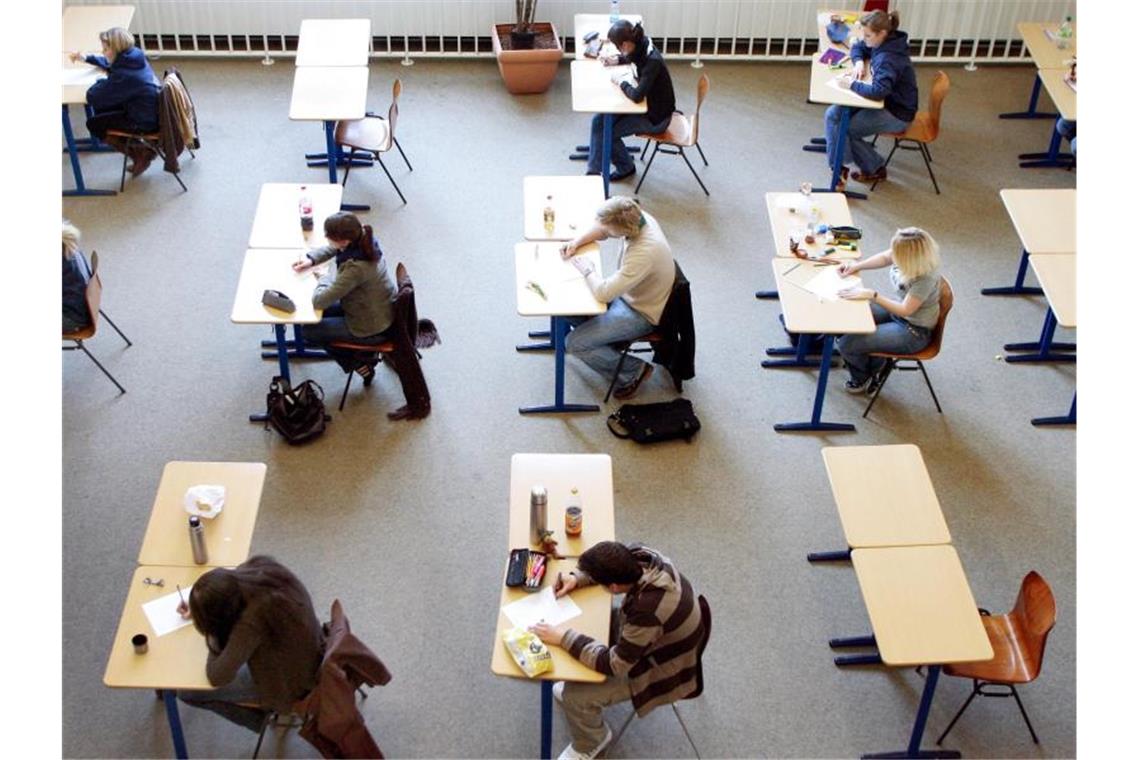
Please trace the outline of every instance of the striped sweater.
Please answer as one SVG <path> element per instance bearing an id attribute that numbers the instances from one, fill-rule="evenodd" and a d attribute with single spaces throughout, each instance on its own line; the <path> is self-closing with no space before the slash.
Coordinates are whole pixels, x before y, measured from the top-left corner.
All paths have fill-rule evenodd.
<path id="1" fill-rule="evenodd" d="M 617 645 L 609 646 L 571 628 L 563 636 L 561 646 L 591 669 L 609 676 L 629 676 L 633 707 L 641 717 L 655 708 L 690 696 L 697 688 L 698 648 L 702 632 L 701 614 L 696 595 L 690 583 L 673 565 L 670 560 L 652 549 L 632 543 L 630 548 L 644 569 L 641 577 L 627 594 L 620 610 L 620 631 Z M 575 571 L 578 587 L 594 584 L 593 580 L 580 569 Z"/>

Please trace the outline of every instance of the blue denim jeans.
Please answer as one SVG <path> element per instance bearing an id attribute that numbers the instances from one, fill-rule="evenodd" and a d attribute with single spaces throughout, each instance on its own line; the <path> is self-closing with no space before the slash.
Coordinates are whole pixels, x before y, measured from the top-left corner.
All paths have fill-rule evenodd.
<path id="1" fill-rule="evenodd" d="M 664 131 L 668 126 L 668 120 L 660 124 L 652 124 L 644 114 L 626 114 L 614 116 L 611 160 L 617 173 L 624 173 L 634 168 L 634 163 L 622 139 L 623 137 L 636 134 L 655 134 Z M 599 174 L 602 169 L 603 114 L 597 114 L 592 118 L 587 170 Z"/>
<path id="2" fill-rule="evenodd" d="M 178 699 L 191 706 L 209 710 L 225 718 L 254 732 L 259 732 L 269 711 L 265 709 L 249 707 L 245 705 L 260 703 L 260 696 L 247 665 L 242 665 L 232 681 L 215 689 L 207 690 L 194 690 L 180 689 L 177 693 Z"/>
<path id="3" fill-rule="evenodd" d="M 620 360 L 621 352 L 613 347 L 613 343 L 637 339 L 652 332 L 654 327 L 648 320 L 619 297 L 612 302 L 605 313 L 594 317 L 572 317 L 567 320 L 574 328 L 566 340 L 566 351 L 578 357 L 589 366 L 607 378 L 612 376 Z M 618 376 L 617 387 L 631 384 L 638 376 L 646 363 L 630 354 L 623 364 L 622 373 Z"/>
<path id="4" fill-rule="evenodd" d="M 879 171 L 885 163 L 885 159 L 880 156 L 868 140 L 863 139 L 881 133 L 899 132 L 905 130 L 908 124 L 895 116 L 885 109 L 862 109 L 854 108 L 851 115 L 841 165 L 845 165 L 853 161 L 863 173 L 867 174 Z M 830 167 L 835 168 L 837 157 L 838 134 L 842 106 L 834 105 L 828 107 L 825 116 L 825 136 L 827 143 L 827 153 Z"/>
<path id="5" fill-rule="evenodd" d="M 355 371 L 356 365 L 352 352 L 333 348 L 328 345 L 333 342 L 349 342 L 361 344 L 378 345 L 390 339 L 391 326 L 385 331 L 370 336 L 362 337 L 355 336 L 348 328 L 342 308 L 338 302 L 325 309 L 320 323 L 302 326 L 302 336 L 306 343 L 323 349 L 347 372 Z"/>
<path id="6" fill-rule="evenodd" d="M 891 314 L 875 303 L 870 307 L 877 327 L 875 333 L 843 335 L 838 339 L 838 348 L 848 367 L 852 382 L 862 383 L 883 368 L 886 363 L 885 359 L 873 359 L 868 355 L 873 352 L 902 353 L 912 353 L 920 350 L 930 343 L 931 333 L 929 329 L 915 326 Z"/>

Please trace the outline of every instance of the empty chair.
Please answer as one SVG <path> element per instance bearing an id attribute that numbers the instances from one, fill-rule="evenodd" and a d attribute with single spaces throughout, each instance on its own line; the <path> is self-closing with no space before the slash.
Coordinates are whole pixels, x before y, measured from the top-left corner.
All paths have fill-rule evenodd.
<path id="1" fill-rule="evenodd" d="M 946 73 L 939 71 L 935 79 L 931 90 L 927 111 L 919 111 L 905 131 L 897 133 L 884 133 L 880 135 L 894 139 L 894 144 L 884 164 L 884 169 L 889 164 L 896 150 L 901 147 L 905 150 L 918 150 L 921 154 L 937 194 L 941 193 L 931 167 L 932 159 L 928 145 L 937 139 L 940 131 L 940 118 L 942 103 L 950 88 L 950 79 Z M 878 183 L 877 180 L 870 189 L 874 190 Z M 912 145 L 903 145 L 903 143 L 912 143 Z"/>
<path id="2" fill-rule="evenodd" d="M 102 316 L 120 336 L 126 343 L 128 348 L 133 344 L 125 335 L 102 310 L 100 306 L 102 289 L 101 280 L 98 273 L 98 252 L 92 251 L 90 257 L 90 278 L 87 285 L 86 294 L 86 301 L 91 323 L 87 327 L 75 332 L 62 334 L 63 340 L 72 342 L 76 345 L 62 347 L 63 351 L 82 350 L 109 379 L 114 383 L 121 393 L 126 393 L 125 389 L 111 374 L 86 348 L 83 342 L 95 336 L 98 317 Z"/>
<path id="3" fill-rule="evenodd" d="M 159 130 L 153 133 L 108 130 L 107 135 L 125 140 L 128 146 L 136 146 L 143 151 L 148 151 L 163 159 L 164 170 L 172 174 L 184 191 L 188 189 L 181 178 L 178 157 L 183 149 L 188 150 L 192 158 L 196 157 L 192 149 L 199 147 L 195 110 L 184 82 L 176 68 L 172 67 L 164 72 L 162 87 L 159 98 Z M 124 152 L 120 186 L 120 191 L 124 190 L 128 153 Z"/>
<path id="4" fill-rule="evenodd" d="M 404 204 L 406 200 L 395 181 L 380 157 L 381 153 L 389 151 L 394 145 L 400 153 L 410 172 L 413 170 L 395 135 L 396 124 L 399 111 L 398 99 L 402 89 L 401 81 L 397 79 L 393 83 L 392 100 L 387 119 L 369 111 L 363 119 L 336 122 L 335 141 L 340 147 L 350 149 L 342 185 L 346 184 L 353 163 L 352 159 L 357 151 L 371 154 L 384 171 Z"/>
<path id="5" fill-rule="evenodd" d="M 678 111 L 674 113 L 665 132 L 658 134 L 641 134 L 637 136 L 646 138 L 646 143 L 642 150 L 642 161 L 652 141 L 654 147 L 646 168 L 634 192 L 638 193 L 650 170 L 654 159 L 658 152 L 681 156 L 707 197 L 709 192 L 684 152 L 685 147 L 696 147 L 704 164 L 708 167 L 708 163 L 699 144 L 699 120 L 701 106 L 711 84 L 707 74 L 702 74 L 698 83 L 696 108 L 691 119 Z M 661 147 L 664 145 L 677 149 L 673 150 Z"/>
<path id="6" fill-rule="evenodd" d="M 1030 571 L 1023 579 L 1014 608 L 1005 615 L 991 615 L 987 610 L 979 609 L 982 622 L 995 655 L 990 661 L 965 663 L 944 666 L 943 671 L 946 675 L 973 679 L 973 689 L 971 694 L 936 742 L 940 745 L 976 696 L 993 697 L 1014 697 L 1034 743 L 1040 743 L 1014 684 L 1029 683 L 1036 679 L 1041 670 L 1047 638 L 1056 621 L 1056 604 L 1050 585 L 1035 571 Z M 986 686 L 998 687 L 998 691 L 985 691 Z"/>
<path id="7" fill-rule="evenodd" d="M 940 351 L 945 324 L 954 301 L 953 290 L 948 280 L 944 277 L 940 281 L 939 318 L 931 333 L 931 339 L 925 348 L 912 354 L 873 353 L 869 356 L 887 359 L 887 364 L 881 371 L 879 383 L 862 416 L 866 417 L 875 403 L 893 370 L 913 371 L 917 369 L 921 372 L 940 415 L 942 410 L 923 363 L 937 357 Z M 914 362 L 914 366 L 899 365 L 904 361 Z"/>

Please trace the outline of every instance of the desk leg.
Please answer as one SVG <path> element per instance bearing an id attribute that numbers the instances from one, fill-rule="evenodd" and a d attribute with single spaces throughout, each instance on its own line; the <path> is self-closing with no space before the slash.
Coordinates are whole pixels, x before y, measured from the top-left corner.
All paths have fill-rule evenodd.
<path id="1" fill-rule="evenodd" d="M 812 552 L 807 555 L 807 561 L 811 563 L 818 562 L 847 561 L 851 561 L 851 548 L 844 549 L 846 550 L 841 550 L 818 552 Z"/>
<path id="2" fill-rule="evenodd" d="M 1044 153 L 1030 153 L 1020 154 L 1018 158 L 1023 159 L 1019 165 L 1023 168 L 1070 168 L 1074 161 L 1072 154 L 1061 154 L 1060 149 L 1062 137 L 1054 128 L 1048 150 Z M 1025 159 L 1038 159 L 1036 160 L 1023 160 Z"/>
<path id="3" fill-rule="evenodd" d="M 275 344 L 277 348 L 276 355 L 279 362 L 279 375 L 291 384 L 289 369 L 287 342 L 285 338 L 285 325 L 281 324 L 274 324 L 273 326 L 276 339 Z M 254 413 L 249 415 L 249 422 L 264 422 L 268 419 L 266 413 Z"/>
<path id="4" fill-rule="evenodd" d="M 1000 114 L 998 118 L 1007 119 L 1056 119 L 1060 114 L 1039 112 L 1036 109 L 1042 85 L 1040 78 L 1035 71 L 1034 83 L 1031 94 L 1027 111 L 1023 112 L 1012 112 Z"/>
<path id="5" fill-rule="evenodd" d="M 941 665 L 930 665 L 927 670 L 924 689 L 913 726 L 908 748 L 904 751 L 864 754 L 862 758 L 961 758 L 961 753 L 954 750 L 920 750 L 921 742 L 941 669 Z"/>
<path id="6" fill-rule="evenodd" d="M 552 717 L 553 681 L 547 680 L 541 680 L 541 750 L 540 757 L 544 760 L 549 760 L 552 755 Z"/>
<path id="7" fill-rule="evenodd" d="M 1017 275 L 1014 286 L 983 288 L 981 291 L 982 295 L 1042 295 L 1044 291 L 1039 287 L 1025 287 L 1024 282 L 1029 263 L 1029 255 L 1027 251 L 1023 249 L 1021 258 L 1019 264 Z"/>
<path id="8" fill-rule="evenodd" d="M 335 121 L 324 121 L 327 155 L 331 157 L 335 156 L 338 160 L 326 160 L 330 184 L 338 184 L 337 171 L 337 165 L 341 155 L 339 148 L 335 140 Z M 340 210 L 349 211 L 365 211 L 370 210 L 370 205 L 350 204 L 342 202 Z"/>
<path id="9" fill-rule="evenodd" d="M 293 331 L 294 339 L 285 341 L 289 357 L 293 359 L 316 359 L 323 360 L 331 358 L 324 350 L 307 348 L 304 341 L 302 324 L 293 324 Z M 279 357 L 277 340 L 268 341 L 264 339 L 261 343 L 262 348 L 271 350 L 262 352 L 262 359 L 270 359 Z"/>
<path id="10" fill-rule="evenodd" d="M 176 758 L 185 759 L 188 755 L 178 709 L 175 689 L 166 689 L 161 691 L 166 711 Z"/>
<path id="11" fill-rule="evenodd" d="M 772 300 L 778 298 L 778 292 L 775 290 L 760 290 L 755 292 L 755 298 L 761 300 Z"/>
<path id="12" fill-rule="evenodd" d="M 841 118 L 837 138 L 837 148 L 835 164 L 832 168 L 832 174 L 829 188 L 831 192 L 835 192 L 840 179 L 846 142 L 848 138 L 848 132 L 851 115 L 851 108 L 844 106 L 841 111 Z M 864 200 L 868 198 L 866 194 L 844 189 L 844 194 L 849 198 Z"/>
<path id="13" fill-rule="evenodd" d="M 809 355 L 818 355 L 809 350 L 811 334 L 801 333 L 797 340 L 797 345 L 793 347 L 785 346 L 773 347 L 766 349 L 766 354 L 770 356 L 783 356 L 794 355 L 795 359 L 777 360 L 762 360 L 762 367 L 769 368 L 794 367 L 814 368 L 817 364 L 817 360 L 808 358 Z M 837 357 L 833 353 L 832 362 Z"/>
<path id="14" fill-rule="evenodd" d="M 1031 423 L 1035 426 L 1076 425 L 1076 392 L 1074 395 L 1069 415 L 1049 417 L 1041 417 L 1032 419 Z"/>
<path id="15" fill-rule="evenodd" d="M 1052 341 L 1057 323 L 1053 310 L 1049 308 L 1046 314 L 1040 338 L 1037 342 L 1015 343 L 1004 344 L 1004 349 L 1008 351 L 1033 351 L 1033 353 L 1005 357 L 1006 363 L 1046 362 L 1044 361 L 1065 362 L 1076 362 L 1076 353 L 1056 353 L 1056 351 L 1076 351 L 1076 345 L 1071 343 L 1056 343 Z"/>
<path id="16" fill-rule="evenodd" d="M 565 337 L 569 326 L 564 317 L 553 317 L 552 322 L 555 356 L 555 400 L 553 405 L 519 408 L 520 414 L 548 413 L 574 413 L 595 412 L 599 411 L 599 406 L 590 404 L 565 404 L 564 398 Z"/>
<path id="17" fill-rule="evenodd" d="M 820 421 L 831 363 L 834 340 L 834 335 L 824 335 L 824 343 L 819 365 L 820 369 L 811 422 L 795 423 L 778 423 L 773 427 L 777 432 L 794 431 L 855 431 L 855 425 L 844 423 L 832 423 Z"/>
<path id="18" fill-rule="evenodd" d="M 610 165 L 612 158 L 612 142 L 614 114 L 603 114 L 603 123 L 602 164 L 601 175 L 603 179 L 604 199 L 610 198 Z"/>
<path id="19" fill-rule="evenodd" d="M 549 329 L 545 331 L 532 331 L 528 332 L 528 337 L 539 339 L 547 337 L 547 341 L 542 343 L 536 343 L 520 344 L 516 345 L 516 350 L 521 352 L 540 351 L 547 351 L 553 349 L 554 318 L 551 316 Z"/>
<path id="20" fill-rule="evenodd" d="M 110 190 L 95 190 L 89 189 L 85 186 L 78 155 L 78 149 L 70 122 L 68 105 L 64 104 L 62 108 L 62 125 L 76 186 L 75 190 L 63 190 L 63 196 L 110 196 L 117 195 L 116 191 Z"/>

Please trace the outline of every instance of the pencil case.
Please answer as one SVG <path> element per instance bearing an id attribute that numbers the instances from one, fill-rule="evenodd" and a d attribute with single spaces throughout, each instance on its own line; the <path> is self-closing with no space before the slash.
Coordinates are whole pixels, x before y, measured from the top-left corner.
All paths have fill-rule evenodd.
<path id="1" fill-rule="evenodd" d="M 862 233 L 859 228 L 851 226 L 831 226 L 830 230 L 833 236 L 836 241 L 848 241 L 861 239 Z"/>
<path id="2" fill-rule="evenodd" d="M 523 588 L 528 591 L 537 591 L 541 589 L 546 569 L 546 562 L 548 558 L 546 554 L 532 551 L 526 548 L 511 550 L 505 582 L 505 586 L 512 588 Z M 534 563 L 541 559 L 542 564 L 528 580 L 528 567 L 534 570 Z"/>

